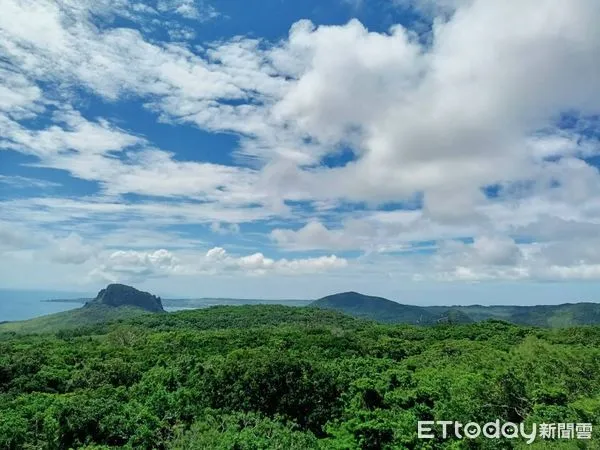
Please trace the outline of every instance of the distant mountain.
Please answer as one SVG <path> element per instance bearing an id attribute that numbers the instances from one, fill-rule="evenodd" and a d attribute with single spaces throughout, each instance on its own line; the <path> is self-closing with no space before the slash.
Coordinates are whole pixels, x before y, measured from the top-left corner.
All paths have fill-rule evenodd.
<path id="1" fill-rule="evenodd" d="M 384 298 L 365 295 L 354 292 L 347 292 L 328 296 L 312 302 L 309 306 L 337 310 L 356 317 L 365 318 L 387 323 L 401 323 L 427 325 L 439 323 L 469 323 L 492 319 L 501 320 L 517 324 L 544 327 L 562 327 L 600 324 L 600 303 L 570 303 L 558 305 L 516 306 L 484 306 L 480 305 L 464 306 L 436 306 L 424 307 L 401 304 Z"/>
<path id="2" fill-rule="evenodd" d="M 356 317 L 366 318 L 389 323 L 426 324 L 434 323 L 436 318 L 422 307 L 410 305 L 405 305 L 380 297 L 369 296 L 354 292 L 345 292 L 324 297 L 311 303 L 310 306 L 320 308 L 337 310 Z"/>
<path id="3" fill-rule="evenodd" d="M 50 332 L 62 329 L 67 329 L 130 318 L 148 314 L 165 312 L 160 298 L 149 293 L 140 291 L 132 287 L 119 284 L 112 284 L 101 290 L 95 298 L 89 301 L 82 307 L 59 313 L 38 317 L 30 320 L 0 323 L 0 332 L 37 333 Z"/>
<path id="4" fill-rule="evenodd" d="M 497 319 L 516 324 L 554 328 L 563 327 L 589 325 L 600 325 L 600 303 L 568 303 L 556 305 L 541 305 L 525 306 L 503 305 L 483 306 L 479 305 L 457 306 L 451 308 L 467 315 L 475 322 L 490 319 Z M 435 314 L 445 314 L 449 307 L 427 307 L 426 309 Z"/>
<path id="5" fill-rule="evenodd" d="M 556 305 L 518 306 L 432 306 L 426 307 L 402 304 L 385 298 L 365 295 L 355 292 L 346 292 L 328 296 L 312 302 L 308 306 L 313 308 L 312 314 L 316 308 L 332 310 L 352 316 L 381 322 L 420 325 L 451 324 L 463 324 L 493 319 L 524 325 L 546 327 L 563 327 L 600 324 L 600 303 L 575 303 Z M 129 286 L 118 284 L 112 284 L 100 291 L 94 299 L 89 300 L 80 308 L 23 321 L 13 322 L 0 322 L 0 332 L 37 333 L 50 332 L 145 316 L 144 320 L 163 322 L 162 316 L 167 316 L 160 298 L 147 292 L 143 292 Z M 223 316 L 223 323 L 228 322 L 229 318 Z M 305 303 L 298 301 L 298 307 Z M 247 303 L 251 300 L 238 300 Z"/>
<path id="6" fill-rule="evenodd" d="M 162 305 L 160 297 L 155 296 L 147 292 L 140 291 L 130 286 L 119 284 L 111 284 L 99 292 L 96 298 L 86 303 L 83 308 L 88 308 L 100 305 L 115 307 L 125 306 L 136 307 L 152 312 L 165 312 Z"/>

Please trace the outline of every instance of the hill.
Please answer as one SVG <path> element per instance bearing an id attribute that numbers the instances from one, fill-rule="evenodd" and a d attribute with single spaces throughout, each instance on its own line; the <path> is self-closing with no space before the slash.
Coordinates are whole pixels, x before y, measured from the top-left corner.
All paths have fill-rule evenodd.
<path id="1" fill-rule="evenodd" d="M 30 320 L 0 323 L 0 332 L 37 333 L 42 333 L 88 326 L 101 323 L 106 323 L 152 313 L 165 313 L 160 298 L 146 292 L 140 291 L 130 286 L 118 284 L 111 284 L 101 290 L 95 298 L 87 302 L 83 307 L 67 311 L 35 318 Z"/>
<path id="2" fill-rule="evenodd" d="M 488 306 L 474 305 L 453 307 L 453 309 L 466 315 L 474 321 L 478 321 L 490 319 L 497 319 L 507 321 L 515 324 L 544 327 L 565 327 L 600 324 L 600 304 L 596 303 L 570 303 L 555 305 L 516 306 L 512 305 L 504 306 L 496 305 Z M 430 307 L 426 308 L 433 313 L 443 313 L 447 311 L 447 307 Z"/>
<path id="3" fill-rule="evenodd" d="M 386 323 L 426 324 L 435 322 L 435 318 L 422 307 L 410 305 L 404 305 L 381 297 L 369 296 L 354 292 L 345 292 L 324 297 L 311 303 L 310 306 L 320 308 L 337 310 L 356 317 L 366 318 Z"/>
<path id="4" fill-rule="evenodd" d="M 386 323 L 401 323 L 426 325 L 438 323 L 469 323 L 492 319 L 506 321 L 514 324 L 547 327 L 563 327 L 600 324 L 600 303 L 571 303 L 556 305 L 515 306 L 502 306 L 498 305 L 490 306 L 475 305 L 467 306 L 421 306 L 401 304 L 385 298 L 369 296 L 354 292 L 347 292 L 324 297 L 313 302 L 309 306 L 336 310 L 354 316 Z"/>
<path id="5" fill-rule="evenodd" d="M 130 286 L 119 284 L 111 284 L 99 292 L 96 298 L 86 303 L 84 307 L 88 307 L 92 306 L 101 305 L 112 307 L 117 307 L 124 306 L 140 308 L 150 312 L 165 312 L 162 306 L 161 299 L 147 292 L 140 291 Z"/>

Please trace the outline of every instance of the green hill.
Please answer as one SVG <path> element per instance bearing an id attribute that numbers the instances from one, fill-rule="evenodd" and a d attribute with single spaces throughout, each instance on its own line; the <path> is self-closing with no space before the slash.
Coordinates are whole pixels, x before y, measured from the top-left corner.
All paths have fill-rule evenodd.
<path id="1" fill-rule="evenodd" d="M 515 324 L 545 327 L 564 327 L 600 324 L 600 303 L 571 303 L 556 305 L 515 306 L 502 306 L 498 305 L 490 306 L 475 305 L 467 306 L 421 306 L 401 304 L 381 297 L 374 297 L 354 292 L 347 292 L 324 297 L 309 304 L 315 307 L 337 310 L 353 316 L 370 319 L 386 323 L 399 323 L 428 325 L 438 323 L 459 323 L 463 324 L 493 319 L 506 321 Z"/>
<path id="2" fill-rule="evenodd" d="M 75 328 L 116 321 L 154 313 L 165 313 L 160 298 L 126 285 L 112 284 L 100 291 L 96 297 L 80 308 L 23 321 L 9 322 L 0 323 L 0 332 L 35 333 L 42 333 Z"/>
<path id="3" fill-rule="evenodd" d="M 386 323 L 428 324 L 434 323 L 436 318 L 422 307 L 409 305 L 405 305 L 380 297 L 369 296 L 354 292 L 345 292 L 324 297 L 310 304 L 311 307 L 337 310 L 356 317 L 366 318 Z"/>
<path id="4" fill-rule="evenodd" d="M 507 321 L 515 324 L 545 327 L 563 327 L 600 324 L 600 304 L 596 303 L 566 303 L 568 304 L 550 305 L 518 306 L 482 306 L 478 305 L 453 307 L 454 310 L 462 312 L 476 321 L 491 319 L 498 319 Z M 447 307 L 429 308 L 433 312 L 442 313 L 446 312 Z"/>

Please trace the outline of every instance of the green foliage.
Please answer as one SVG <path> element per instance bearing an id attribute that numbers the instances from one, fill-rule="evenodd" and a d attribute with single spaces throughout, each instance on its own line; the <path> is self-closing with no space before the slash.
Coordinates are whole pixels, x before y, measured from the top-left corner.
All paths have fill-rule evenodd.
<path id="1" fill-rule="evenodd" d="M 0 449 L 138 448 L 169 449 L 443 449 L 578 448 L 577 443 L 543 442 L 529 446 L 522 441 L 498 441 L 420 440 L 417 436 L 417 420 L 494 421 L 600 423 L 600 327 L 541 329 L 490 321 L 468 324 L 448 323 L 430 327 L 379 324 L 345 316 L 332 310 L 270 306 L 219 307 L 168 314 L 144 314 L 120 322 L 92 324 L 51 334 L 24 335 L 4 334 L 0 339 Z M 590 448 L 600 445 L 596 434 Z"/>
<path id="2" fill-rule="evenodd" d="M 263 450 L 267 449 L 292 450 L 307 450 L 319 448 L 317 438 L 310 433 L 298 431 L 296 426 L 278 417 L 272 419 L 253 413 L 242 413 L 224 414 L 217 411 L 205 413 L 192 425 L 190 429 L 174 439 L 169 448 L 173 450 L 186 450 L 205 449 L 226 450 L 230 449 L 243 450 Z"/>

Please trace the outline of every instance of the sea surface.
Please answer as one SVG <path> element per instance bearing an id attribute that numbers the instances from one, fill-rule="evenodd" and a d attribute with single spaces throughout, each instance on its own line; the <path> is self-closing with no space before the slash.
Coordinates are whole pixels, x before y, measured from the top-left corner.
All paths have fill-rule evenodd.
<path id="1" fill-rule="evenodd" d="M 7 321 L 27 320 L 36 317 L 81 307 L 86 299 L 94 296 L 84 293 L 46 291 L 27 291 L 0 289 L 0 322 Z M 306 306 L 311 300 L 272 300 L 252 299 L 200 298 L 198 299 L 162 299 L 164 309 L 169 312 L 196 309 L 219 305 L 273 304 L 279 304 L 291 306 Z M 64 299 L 69 301 L 59 301 Z"/>
<path id="2" fill-rule="evenodd" d="M 42 301 L 52 298 L 77 298 L 82 294 L 60 292 L 60 293 L 45 291 L 20 291 L 0 289 L 0 322 L 7 321 L 25 320 L 44 315 L 65 311 L 82 306 L 80 303 L 58 302 L 48 302 Z"/>

